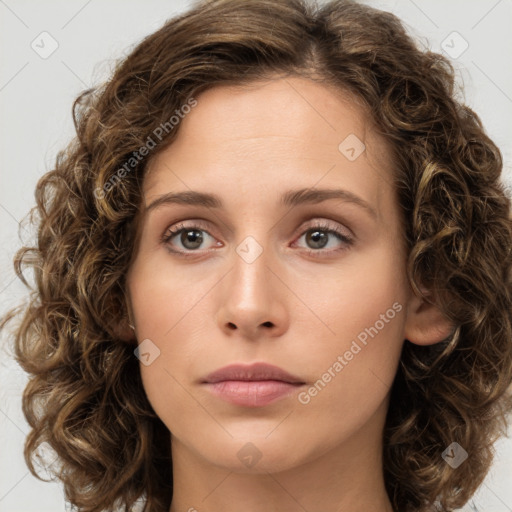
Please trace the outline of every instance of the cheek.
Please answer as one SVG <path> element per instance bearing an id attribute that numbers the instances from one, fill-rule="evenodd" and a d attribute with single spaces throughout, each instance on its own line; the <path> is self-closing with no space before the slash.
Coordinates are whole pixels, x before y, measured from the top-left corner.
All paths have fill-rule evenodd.
<path id="1" fill-rule="evenodd" d="M 320 270 L 312 281 L 303 282 L 297 278 L 294 284 L 294 291 L 301 300 L 296 307 L 296 311 L 290 311 L 292 321 L 301 324 L 299 332 L 310 332 L 309 343 L 313 341 L 312 333 L 316 331 L 317 337 L 321 337 L 323 350 L 318 354 L 341 350 L 348 343 L 359 336 L 364 343 L 366 329 L 370 329 L 377 321 L 378 335 L 376 339 L 387 338 L 391 340 L 396 339 L 401 342 L 403 323 L 403 315 L 407 298 L 407 290 L 405 286 L 405 269 L 397 267 L 396 253 L 391 249 L 351 258 L 342 263 L 339 268 Z M 317 348 L 316 342 L 311 348 Z"/>
<path id="2" fill-rule="evenodd" d="M 180 371 L 173 368 L 164 352 L 151 366 L 141 366 L 141 374 L 144 391 L 152 407 L 156 414 L 176 439 L 195 440 L 191 445 L 199 445 L 199 451 L 208 450 L 208 444 L 201 445 L 205 440 L 205 428 L 215 427 L 215 423 L 207 412 L 206 408 L 192 395 L 190 388 L 190 383 L 180 375 Z M 181 365 L 175 362 L 176 367 Z"/>
<path id="3" fill-rule="evenodd" d="M 206 269 L 200 274 L 184 270 L 179 266 L 170 264 L 170 256 L 163 250 L 159 250 L 157 254 L 142 260 L 133 267 L 130 284 L 130 295 L 139 338 L 153 338 L 162 342 L 175 336 L 175 332 L 188 322 L 191 317 L 196 317 L 207 292 L 213 285 L 215 281 L 214 276 Z"/>
<path id="4" fill-rule="evenodd" d="M 190 386 L 191 369 L 198 360 L 204 360 L 205 344 L 209 341 L 198 318 L 206 319 L 208 302 L 205 297 L 214 284 L 211 274 L 208 279 L 198 275 L 197 280 L 191 281 L 191 274 L 170 268 L 167 260 L 159 256 L 151 261 L 145 260 L 144 265 L 134 266 L 130 283 L 130 294 L 139 347 L 149 347 L 150 364 L 146 365 L 142 359 L 140 366 L 141 376 L 145 392 L 152 407 L 169 429 L 175 431 L 177 418 L 186 418 L 190 416 L 190 409 L 195 403 L 187 390 Z M 158 273 L 153 269 L 162 269 Z"/>
<path id="5" fill-rule="evenodd" d="M 344 269 L 336 276 L 315 289 L 315 293 L 308 292 L 308 304 L 322 322 L 316 321 L 301 326 L 300 332 L 308 333 L 309 347 L 303 346 L 305 350 L 301 357 L 308 361 L 312 384 L 297 400 L 315 414 L 324 414 L 328 410 L 329 421 L 346 423 L 348 409 L 354 416 L 354 421 L 372 412 L 386 397 L 395 376 L 403 343 L 406 297 L 403 276 L 393 263 L 397 259 L 384 255 L 370 263 L 359 260 L 358 264 Z M 318 341 L 312 344 L 314 330 Z"/>
<path id="6" fill-rule="evenodd" d="M 350 319 L 344 325 L 341 318 L 337 325 L 340 334 L 336 341 L 330 342 L 320 350 L 310 351 L 304 355 L 308 362 L 308 367 L 312 368 L 310 385 L 304 388 L 297 396 L 294 418 L 301 421 L 303 436 L 312 431 L 318 445 L 317 449 L 329 449 L 341 440 L 350 438 L 365 430 L 365 426 L 370 425 L 372 417 L 379 417 L 378 422 L 384 420 L 387 399 L 397 370 L 403 341 L 402 337 L 404 309 L 397 302 L 390 304 L 384 303 L 382 308 L 376 308 L 373 314 L 360 315 L 356 320 Z M 360 322 L 363 317 L 367 326 L 361 328 Z M 385 320 L 380 319 L 381 312 L 385 315 Z M 342 333 L 347 326 L 347 334 Z"/>

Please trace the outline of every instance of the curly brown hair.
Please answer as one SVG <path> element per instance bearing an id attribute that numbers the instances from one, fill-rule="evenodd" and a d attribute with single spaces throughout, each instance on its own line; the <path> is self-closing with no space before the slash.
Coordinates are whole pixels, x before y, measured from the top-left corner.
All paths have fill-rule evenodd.
<path id="1" fill-rule="evenodd" d="M 456 99 L 453 67 L 445 57 L 418 47 L 394 15 L 351 1 L 335 0 L 320 6 L 304 0 L 205 0 L 166 22 L 159 30 L 143 39 L 117 66 L 109 82 L 83 92 L 74 102 L 73 115 L 77 135 L 67 148 L 58 154 L 54 168 L 39 179 L 30 220 L 38 213 L 36 246 L 24 246 L 15 254 L 15 273 L 32 290 L 28 301 L 5 314 L 0 327 L 19 317 L 13 336 L 15 357 L 30 377 L 23 396 L 23 412 L 31 428 L 25 443 L 25 461 L 37 477 L 32 458 L 39 444 L 46 441 L 59 456 L 66 499 L 84 512 L 128 510 L 141 498 L 147 512 L 167 512 L 173 495 L 169 431 L 153 410 L 144 392 L 133 344 L 118 334 L 127 321 L 125 278 L 135 251 L 142 182 L 148 163 L 177 137 L 179 126 L 167 131 L 152 151 L 126 169 L 126 162 L 191 98 L 214 86 L 251 83 L 280 75 L 306 77 L 352 93 L 369 112 L 376 129 L 392 149 L 408 254 L 408 279 L 418 296 L 427 288 L 429 298 L 457 328 L 447 341 L 423 347 L 405 341 L 391 395 L 384 433 L 384 477 L 390 499 L 396 511 L 422 511 L 436 503 L 441 511 L 464 505 L 484 479 L 493 459 L 493 442 L 507 430 L 507 414 L 512 408 L 512 336 L 511 267 L 512 225 L 510 203 L 500 182 L 503 157 L 487 135 L 477 114 Z M 440 455 L 453 441 L 470 450 L 471 463 L 453 470 Z M 23 274 L 24 266 L 33 269 L 35 286 L 29 285 Z"/>

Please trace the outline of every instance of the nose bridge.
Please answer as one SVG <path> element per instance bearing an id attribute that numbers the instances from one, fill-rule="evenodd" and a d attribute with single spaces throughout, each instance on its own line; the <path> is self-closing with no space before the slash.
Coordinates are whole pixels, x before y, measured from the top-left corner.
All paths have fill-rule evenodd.
<path id="1" fill-rule="evenodd" d="M 247 235 L 235 248 L 235 255 L 233 255 L 233 273 L 231 286 L 232 288 L 233 296 L 238 298 L 239 304 L 249 308 L 263 307 L 264 304 L 270 302 L 272 294 L 270 290 L 274 283 L 270 278 L 268 266 L 272 258 L 270 244 L 267 242 L 260 243 L 253 235 Z M 261 236 L 257 237 L 261 240 Z"/>

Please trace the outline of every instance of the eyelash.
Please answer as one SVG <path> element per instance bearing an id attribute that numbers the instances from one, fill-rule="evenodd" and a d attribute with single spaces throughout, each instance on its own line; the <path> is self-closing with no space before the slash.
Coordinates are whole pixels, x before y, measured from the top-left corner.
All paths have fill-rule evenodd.
<path id="1" fill-rule="evenodd" d="M 324 222 L 309 227 L 301 233 L 300 238 L 309 232 L 314 230 L 326 232 L 335 236 L 347 246 L 345 247 L 333 250 L 312 249 L 302 248 L 309 255 L 319 256 L 319 253 L 337 253 L 346 250 L 353 245 L 354 241 L 353 239 L 334 226 Z M 174 227 L 167 230 L 162 237 L 161 241 L 171 253 L 184 257 L 193 257 L 194 253 L 199 251 L 188 250 L 187 252 L 171 248 L 170 243 L 171 239 L 183 231 L 201 231 L 206 232 L 209 236 L 213 236 L 205 229 L 200 225 L 185 226 L 184 224 L 179 224 Z"/>

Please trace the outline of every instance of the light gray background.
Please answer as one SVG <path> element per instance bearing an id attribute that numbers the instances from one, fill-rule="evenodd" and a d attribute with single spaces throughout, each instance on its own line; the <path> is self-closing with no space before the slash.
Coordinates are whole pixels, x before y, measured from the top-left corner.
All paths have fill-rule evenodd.
<path id="1" fill-rule="evenodd" d="M 0 312 L 18 303 L 27 292 L 15 277 L 11 261 L 18 244 L 18 224 L 34 203 L 34 188 L 39 177 L 53 166 L 55 155 L 73 136 L 71 103 L 82 89 L 107 78 L 114 60 L 122 56 L 144 36 L 160 27 L 164 20 L 190 6 L 185 0 L 67 0 L 40 2 L 24 0 L 0 0 L 0 283 Z M 502 150 L 505 162 L 505 182 L 512 183 L 512 0 L 374 0 L 367 4 L 396 13 L 404 20 L 411 32 L 436 51 L 442 51 L 441 45 L 449 45 L 467 103 L 480 114 L 488 132 Z M 66 509 L 60 484 L 40 482 L 28 472 L 22 456 L 23 444 L 28 428 L 21 411 L 20 400 L 26 377 L 6 353 L 4 336 L 0 350 L 0 512 L 58 512 Z M 474 501 L 477 509 L 468 504 L 463 511 L 512 512 L 512 440 L 504 438 L 496 444 L 497 459 Z M 58 43 L 58 49 L 45 60 L 31 48 L 32 40 L 42 46 L 40 33 L 47 31 Z M 459 57 L 465 40 L 469 46 Z M 50 39 L 45 39 L 45 49 L 50 48 Z"/>

